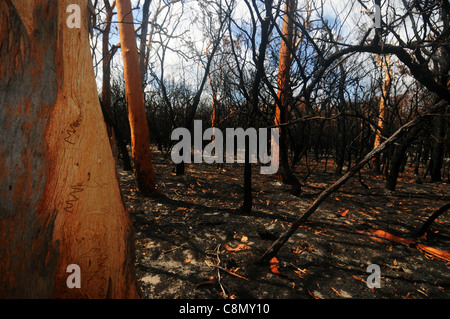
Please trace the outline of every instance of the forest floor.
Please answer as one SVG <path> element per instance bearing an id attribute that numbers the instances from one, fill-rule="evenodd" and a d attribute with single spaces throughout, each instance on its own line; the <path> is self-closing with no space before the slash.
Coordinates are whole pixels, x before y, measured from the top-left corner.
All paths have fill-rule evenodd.
<path id="1" fill-rule="evenodd" d="M 361 182 L 357 177 L 353 178 L 323 203 L 315 213 L 297 231 L 283 247 L 277 256 L 279 274 L 271 271 L 271 267 L 254 262 L 292 222 L 303 213 L 320 193 L 338 179 L 330 162 L 325 172 L 324 161 L 318 164 L 302 188 L 302 195 L 295 197 L 289 193 L 289 186 L 282 184 L 276 176 L 259 174 L 259 167 L 254 164 L 253 179 L 253 210 L 251 214 L 243 214 L 240 209 L 243 198 L 243 164 L 225 164 L 220 170 L 216 164 L 187 164 L 185 176 L 175 176 L 173 162 L 154 149 L 153 158 L 159 196 L 145 198 L 137 192 L 132 172 L 119 170 L 120 184 L 126 204 L 130 213 L 135 233 L 137 279 L 142 289 L 142 298 L 165 299 L 256 298 L 260 299 L 325 298 L 382 298 L 399 299 L 450 298 L 450 264 L 436 258 L 417 246 L 380 238 L 370 230 L 380 230 L 440 250 L 450 252 L 450 212 L 443 213 L 431 226 L 426 237 L 418 238 L 411 237 L 434 211 L 450 201 L 450 185 L 445 183 L 415 183 L 413 175 L 406 173 L 400 178 L 396 192 L 387 192 L 384 188 L 384 179 L 365 169 L 361 172 Z M 381 288 L 368 288 L 366 282 L 371 274 L 366 268 L 372 264 L 379 265 L 381 272 Z M 307 171 L 305 167 L 298 166 L 296 172 L 301 179 Z"/>

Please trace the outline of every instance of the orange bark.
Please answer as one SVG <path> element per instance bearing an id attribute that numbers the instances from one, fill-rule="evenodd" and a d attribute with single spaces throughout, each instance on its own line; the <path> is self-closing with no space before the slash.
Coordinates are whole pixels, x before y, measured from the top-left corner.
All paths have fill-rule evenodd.
<path id="1" fill-rule="evenodd" d="M 424 253 L 432 258 L 440 260 L 446 262 L 450 262 L 450 253 L 446 251 L 441 250 L 422 244 L 416 243 L 415 241 L 399 237 L 382 230 L 370 230 L 370 232 L 382 238 L 399 243 L 406 245 L 411 247 L 414 246 L 420 251 Z"/>
<path id="2" fill-rule="evenodd" d="M 279 172 L 280 177 L 283 181 L 292 185 L 292 194 L 299 194 L 301 191 L 301 185 L 292 172 L 288 162 L 287 147 L 287 131 L 286 126 L 281 125 L 287 122 L 289 110 L 289 97 L 291 93 L 290 76 L 290 72 L 294 47 L 293 42 L 293 15 L 296 4 L 295 0 L 285 0 L 285 10 L 283 18 L 282 38 L 281 42 L 279 62 L 278 77 L 277 84 L 278 88 L 274 122 L 275 125 L 279 125 L 279 147 L 272 148 L 273 158 L 277 157 L 279 161 L 281 170 Z M 271 143 L 274 145 L 276 141 L 272 139 Z"/>
<path id="3" fill-rule="evenodd" d="M 415 241 L 410 240 L 399 237 L 382 230 L 370 230 L 370 232 L 378 236 L 379 237 L 392 241 L 400 243 L 406 245 L 411 246 L 415 245 Z"/>
<path id="4" fill-rule="evenodd" d="M 7 30 L 0 39 L 1 57 L 0 100 L 7 108 L 0 110 L 0 124 L 12 127 L 11 131 L 0 136 L 0 298 L 138 298 L 139 292 L 135 274 L 133 240 L 129 216 L 123 204 L 115 171 L 115 167 L 98 98 L 88 39 L 86 0 L 40 0 L 20 1 L 0 1 L 0 30 Z M 80 5 L 82 17 L 82 28 L 71 28 L 66 25 L 68 14 L 65 9 L 71 4 Z M 81 288 L 69 288 L 66 282 L 70 274 L 66 268 L 73 263 L 80 267 Z"/>
<path id="5" fill-rule="evenodd" d="M 128 114 L 131 132 L 131 142 L 132 154 L 134 165 L 134 171 L 138 188 L 141 193 L 145 195 L 149 195 L 155 190 L 155 177 L 150 146 L 149 130 L 145 112 L 144 100 L 141 82 L 141 77 L 135 32 L 133 24 L 133 18 L 130 0 L 117 0 L 116 4 L 119 23 L 119 30 L 124 68 L 125 89 L 128 106 Z"/>
<path id="6" fill-rule="evenodd" d="M 387 117 L 387 104 L 389 91 L 391 83 L 392 76 L 392 72 L 390 66 L 390 56 L 387 54 L 385 62 L 380 55 L 378 58 L 378 62 L 381 67 L 385 73 L 385 77 L 384 81 L 382 85 L 382 95 L 380 99 L 379 110 L 378 123 L 378 127 L 376 131 L 375 139 L 373 149 L 377 148 L 382 142 L 382 138 L 381 135 L 386 123 Z M 378 161 L 378 157 L 373 159 L 373 165 L 380 165 L 375 161 Z"/>
<path id="7" fill-rule="evenodd" d="M 287 119 L 287 102 L 290 92 L 290 79 L 291 57 L 293 46 L 293 25 L 292 16 L 295 4 L 295 0 L 286 0 L 285 7 L 285 13 L 283 19 L 283 24 L 282 31 L 283 37 L 281 43 L 278 76 L 278 90 L 277 95 L 279 99 L 279 103 L 276 104 L 275 117 L 274 121 L 275 125 L 279 125 L 285 123 Z M 280 143 L 282 143 L 281 138 L 285 138 L 285 129 L 282 125 L 280 128 Z"/>

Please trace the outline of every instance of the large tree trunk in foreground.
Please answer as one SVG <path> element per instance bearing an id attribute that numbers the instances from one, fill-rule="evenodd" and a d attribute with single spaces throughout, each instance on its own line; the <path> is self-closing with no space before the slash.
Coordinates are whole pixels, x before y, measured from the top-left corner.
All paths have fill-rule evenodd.
<path id="1" fill-rule="evenodd" d="M 11 1 L 0 1 L 0 126 L 2 130 L 0 144 L 0 298 L 139 298 L 134 266 L 134 247 L 129 216 L 123 204 L 115 171 L 115 165 L 98 99 L 88 40 L 86 0 L 49 0 Z M 69 13 L 65 11 L 71 3 L 81 7 L 82 28 L 69 28 L 66 23 Z M 67 281 L 71 273 L 66 270 L 71 263 L 80 266 L 81 288 L 68 288 Z"/>
<path id="2" fill-rule="evenodd" d="M 328 197 L 336 191 L 378 154 L 384 151 L 386 147 L 394 143 L 406 133 L 424 121 L 427 116 L 420 116 L 409 122 L 397 130 L 391 137 L 387 139 L 376 148 L 370 152 L 359 162 L 336 182 L 321 193 L 303 215 L 293 222 L 290 228 L 279 237 L 265 252 L 261 257 L 259 261 L 266 263 L 278 253 L 278 252 L 289 239 L 298 229 L 317 209 Z M 446 105 L 444 101 L 441 101 L 428 112 L 429 113 L 439 112 Z"/>
<path id="3" fill-rule="evenodd" d="M 129 113 L 129 118 L 131 133 L 131 145 L 134 169 L 138 190 L 144 195 L 150 195 L 155 189 L 155 179 L 150 146 L 149 130 L 145 111 L 144 102 L 136 40 L 130 0 L 117 0 L 116 4 L 119 23 L 119 30 L 124 68 L 125 89 Z"/>

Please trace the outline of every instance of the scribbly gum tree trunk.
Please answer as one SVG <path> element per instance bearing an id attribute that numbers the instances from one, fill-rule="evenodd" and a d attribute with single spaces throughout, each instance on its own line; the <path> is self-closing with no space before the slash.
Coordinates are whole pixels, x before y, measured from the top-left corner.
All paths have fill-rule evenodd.
<path id="1" fill-rule="evenodd" d="M 0 184 L 0 298 L 138 298 L 139 292 L 135 276 L 133 240 L 129 216 L 123 204 L 115 171 L 114 162 L 98 99 L 88 40 L 86 0 L 54 0 L 12 1 L 0 1 L 0 82 Z M 82 27 L 70 29 L 66 24 L 68 14 L 66 10 L 71 3 L 81 7 Z M 70 263 L 80 266 L 81 288 L 68 288 L 66 282 L 71 273 L 66 272 Z"/>
<path id="2" fill-rule="evenodd" d="M 382 85 L 382 94 L 380 100 L 379 107 L 378 126 L 375 137 L 373 149 L 375 149 L 382 143 L 382 139 L 381 135 L 384 134 L 383 130 L 384 130 L 387 118 L 389 92 L 391 86 L 392 74 L 390 62 L 390 56 L 386 55 L 384 60 L 382 56 L 378 56 L 378 63 L 382 68 L 384 72 L 385 76 L 384 81 Z M 380 171 L 380 156 L 378 155 L 372 160 L 372 164 L 375 170 L 378 174 Z"/>
<path id="3" fill-rule="evenodd" d="M 296 7 L 296 0 L 286 0 L 283 19 L 283 24 L 282 31 L 283 37 L 281 41 L 278 76 L 278 93 L 277 91 L 278 100 L 276 106 L 274 124 L 279 125 L 279 153 L 272 156 L 278 156 L 281 168 L 281 176 L 284 181 L 292 185 L 292 192 L 297 196 L 301 191 L 301 185 L 290 169 L 287 152 L 287 127 L 283 124 L 287 122 L 288 118 L 288 105 L 291 92 L 290 76 L 290 72 L 292 61 L 293 47 L 293 26 L 294 24 L 293 17 Z"/>
<path id="4" fill-rule="evenodd" d="M 155 178 L 151 154 L 148 123 L 146 118 L 140 71 L 135 32 L 133 22 L 133 18 L 130 0 L 117 0 L 116 4 L 119 23 L 119 30 L 124 68 L 124 73 L 126 97 L 128 105 L 128 111 L 131 134 L 131 143 L 134 172 L 139 191 L 144 195 L 150 195 L 155 189 Z"/>

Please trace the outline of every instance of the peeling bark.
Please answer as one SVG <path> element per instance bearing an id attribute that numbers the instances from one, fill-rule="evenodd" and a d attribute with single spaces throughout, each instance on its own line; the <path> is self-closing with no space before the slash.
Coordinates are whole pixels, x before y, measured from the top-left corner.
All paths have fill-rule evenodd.
<path id="1" fill-rule="evenodd" d="M 66 24 L 68 4 L 78 4 L 82 9 L 86 2 L 81 0 L 0 1 L 0 28 L 2 36 L 0 44 L 0 126 L 7 129 L 0 136 L 0 266 L 0 298 L 135 298 L 139 296 L 134 267 L 133 239 L 129 217 L 123 204 L 115 171 L 115 165 L 99 103 L 89 47 L 87 25 L 87 10 L 82 10 L 82 27 L 70 29 Z M 66 282 L 69 275 L 66 271 L 69 264 L 78 264 L 81 270 L 81 289 L 68 289 Z"/>

